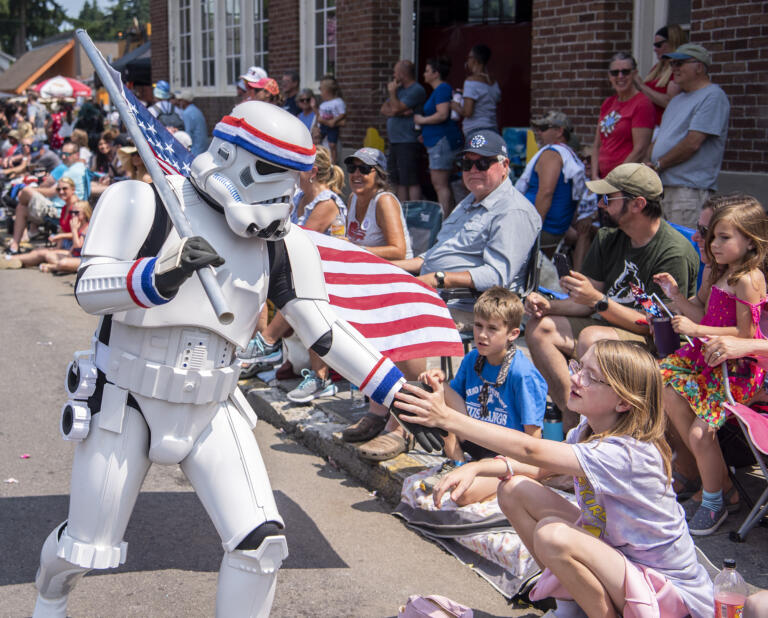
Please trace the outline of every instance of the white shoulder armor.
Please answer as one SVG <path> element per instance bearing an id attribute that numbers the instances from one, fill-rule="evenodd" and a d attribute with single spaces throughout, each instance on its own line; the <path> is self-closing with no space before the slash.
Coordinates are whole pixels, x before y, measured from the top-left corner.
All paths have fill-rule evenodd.
<path id="1" fill-rule="evenodd" d="M 321 259 L 316 246 L 305 232 L 298 226 L 292 224 L 284 239 L 286 249 L 290 263 L 296 298 L 305 299 L 323 300 L 328 301 Z"/>
<path id="2" fill-rule="evenodd" d="M 100 197 L 92 215 L 82 251 L 83 257 L 109 257 L 118 260 L 133 260 L 150 232 L 155 216 L 155 194 L 149 184 L 140 181 L 126 180 L 109 186 Z"/>

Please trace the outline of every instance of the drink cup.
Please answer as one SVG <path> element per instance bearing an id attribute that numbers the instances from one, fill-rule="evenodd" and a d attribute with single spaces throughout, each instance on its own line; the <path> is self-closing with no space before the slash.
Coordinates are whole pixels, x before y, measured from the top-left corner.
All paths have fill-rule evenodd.
<path id="1" fill-rule="evenodd" d="M 668 355 L 676 351 L 680 346 L 680 339 L 678 334 L 674 331 L 670 317 L 665 316 L 658 318 L 652 318 L 654 342 L 657 350 L 657 354 L 660 358 Z"/>

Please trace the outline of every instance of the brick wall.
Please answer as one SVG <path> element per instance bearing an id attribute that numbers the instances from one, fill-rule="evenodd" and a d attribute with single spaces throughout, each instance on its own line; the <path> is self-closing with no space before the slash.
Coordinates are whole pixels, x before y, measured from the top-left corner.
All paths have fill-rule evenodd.
<path id="1" fill-rule="evenodd" d="M 230 112 L 237 102 L 234 95 L 231 97 L 205 97 L 195 98 L 194 103 L 202 112 L 206 120 L 209 137 L 215 125 L 222 117 Z"/>
<path id="2" fill-rule="evenodd" d="M 338 24 L 337 42 L 337 76 L 347 108 L 347 123 L 341 131 L 341 140 L 346 148 L 361 147 L 367 127 L 374 126 L 384 136 L 385 120 L 378 112 L 386 96 L 386 84 L 391 78 L 394 63 L 399 60 L 400 46 L 400 0 L 338 0 L 337 5 Z"/>
<path id="3" fill-rule="evenodd" d="M 583 145 L 592 144 L 601 102 L 613 93 L 607 78 L 608 61 L 613 54 L 620 51 L 631 53 L 633 5 L 632 0 L 573 2 L 569 0 L 536 0 L 533 4 L 531 75 L 531 115 L 535 116 L 552 109 L 561 110 L 568 114 Z"/>
<path id="4" fill-rule="evenodd" d="M 169 55 L 168 9 L 166 0 L 152 0 L 150 3 L 150 18 L 152 26 L 151 45 L 152 51 L 151 72 L 151 76 L 153 83 L 161 79 L 168 80 L 170 76 L 169 67 L 170 60 Z"/>
<path id="5" fill-rule="evenodd" d="M 713 62 L 710 72 L 712 81 L 722 87 L 728 96 L 731 105 L 729 129 L 722 171 L 741 172 L 768 172 L 768 72 L 768 14 L 765 2 L 761 0 L 694 0 L 692 4 L 691 25 L 691 41 L 704 46 L 712 54 Z"/>
<path id="6" fill-rule="evenodd" d="M 299 71 L 300 48 L 299 35 L 299 0 L 271 0 L 269 4 L 268 45 L 268 73 L 279 80 L 283 72 L 287 70 Z"/>

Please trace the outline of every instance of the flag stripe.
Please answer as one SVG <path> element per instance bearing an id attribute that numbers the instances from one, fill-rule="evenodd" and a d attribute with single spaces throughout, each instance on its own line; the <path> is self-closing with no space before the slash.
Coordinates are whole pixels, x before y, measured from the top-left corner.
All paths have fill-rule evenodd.
<path id="1" fill-rule="evenodd" d="M 367 324 L 349 322 L 350 324 L 366 336 L 366 338 L 407 333 L 414 329 L 414 324 L 417 323 L 419 328 L 445 328 L 450 329 L 455 328 L 455 324 L 451 319 L 438 316 L 417 316 L 418 320 L 416 320 L 412 317 L 405 318 L 388 322 L 379 322 Z"/>
<path id="2" fill-rule="evenodd" d="M 399 362 L 405 360 L 435 356 L 435 342 L 402 345 L 392 349 L 385 349 L 379 350 L 382 354 L 388 357 L 394 362 Z M 462 343 L 442 343 L 440 356 L 453 357 L 464 357 L 464 349 Z"/>
<path id="3" fill-rule="evenodd" d="M 433 298 L 417 293 L 396 293 L 388 295 L 361 296 L 356 298 L 347 298 L 334 295 L 334 296 L 329 295 L 330 303 L 335 306 L 356 309 L 372 309 L 413 302 L 423 302 L 433 304 L 438 307 L 445 304 L 438 298 Z"/>

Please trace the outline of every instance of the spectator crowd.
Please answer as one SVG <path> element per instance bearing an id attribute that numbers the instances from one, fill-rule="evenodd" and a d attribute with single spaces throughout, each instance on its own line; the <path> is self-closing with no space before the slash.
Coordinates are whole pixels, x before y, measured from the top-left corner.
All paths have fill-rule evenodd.
<path id="1" fill-rule="evenodd" d="M 497 119 L 502 90 L 488 69 L 492 51 L 482 43 L 472 47 L 465 62 L 466 78 L 459 90 L 448 84 L 449 59 L 427 58 L 421 84 L 412 61 L 396 62 L 379 112 L 386 119 L 387 153 L 370 146 L 344 149 L 344 126 L 353 115 L 334 76 L 322 77 L 318 92 L 302 87 L 296 71 L 273 77 L 253 66 L 237 81 L 237 100 L 274 103 L 302 120 L 318 147 L 313 169 L 302 173 L 290 220 L 308 229 L 342 237 L 403 269 L 443 295 L 457 326 L 472 347 L 452 378 L 420 358 L 398 364 L 408 378 L 429 384 L 431 393 L 408 385 L 394 407 L 411 422 L 444 428 L 447 461 L 432 483 L 436 505 L 450 499 L 460 505 L 494 498 L 544 571 L 538 594 L 577 604 L 590 615 L 636 615 L 617 598 L 616 589 L 657 596 L 648 581 L 671 582 L 674 591 L 661 600 L 664 616 L 705 615 L 712 604 L 711 584 L 696 558 L 689 535 L 711 535 L 740 504 L 716 436 L 724 423 L 725 379 L 736 402 L 748 404 L 765 396 L 765 370 L 752 357 L 768 353 L 751 340 L 765 340 L 759 321 L 767 296 L 768 219 L 761 204 L 750 195 L 718 195 L 717 182 L 727 137 L 729 99 L 710 78 L 711 56 L 702 46 L 686 43 L 680 26 L 668 25 L 654 35 L 657 64 L 642 78 L 630 53 L 615 53 L 605 66 L 612 93 L 595 111 L 595 136 L 589 148 L 579 148 L 570 119 L 562 110 L 533 110 L 531 125 L 540 148 L 516 177 Z M 6 102 L 0 118 L 2 205 L 8 235 L 2 270 L 36 266 L 46 272 L 76 272 L 92 209 L 107 186 L 125 179 L 153 182 L 118 117 L 91 100 L 41 100 L 31 91 L 23 101 Z M 173 92 L 167 81 L 156 82 L 147 110 L 196 156 L 208 147 L 208 123 L 190 91 Z M 372 402 L 364 415 L 341 433 L 369 461 L 387 460 L 414 447 L 413 438 L 390 411 Z M 279 376 L 293 375 L 282 346 L 292 329 L 279 312 L 265 308 L 249 346 L 240 352 L 246 377 L 277 367 Z M 427 195 L 434 195 L 444 219 L 432 246 L 414 248 L 404 207 Z M 312 351 L 308 367 L 288 399 L 303 403 L 338 392 L 332 374 Z M 555 257 L 560 290 L 525 289 L 532 268 Z M 577 502 L 568 502 L 541 484 L 554 473 L 575 476 Z M 562 417 L 566 441 L 542 440 L 544 412 Z M 648 304 L 671 310 L 672 348 Z M 645 518 L 658 524 L 654 530 L 633 528 L 631 521 Z M 523 336 L 531 359 L 515 344 Z"/>

